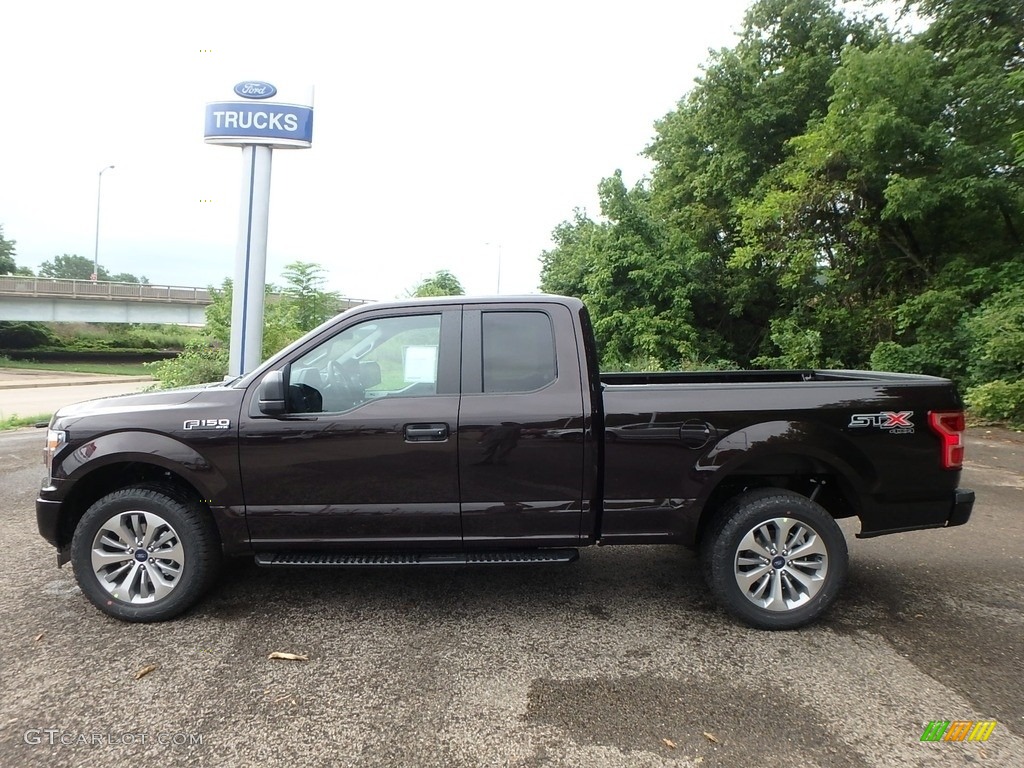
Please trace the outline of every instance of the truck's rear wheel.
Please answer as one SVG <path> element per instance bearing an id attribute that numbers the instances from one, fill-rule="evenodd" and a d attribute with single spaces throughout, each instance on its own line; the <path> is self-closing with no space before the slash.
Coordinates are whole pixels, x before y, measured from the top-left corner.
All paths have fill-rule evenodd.
<path id="1" fill-rule="evenodd" d="M 767 488 L 746 492 L 728 502 L 713 521 L 702 542 L 702 554 L 705 576 L 712 592 L 727 610 L 751 626 L 763 629 L 793 629 L 815 620 L 835 601 L 846 574 L 848 555 L 844 535 L 834 519 L 821 506 L 801 495 L 781 489 Z"/>
<path id="2" fill-rule="evenodd" d="M 220 556 L 215 526 L 198 504 L 171 489 L 143 487 L 134 487 L 117 491 L 102 498 L 90 507 L 80 521 L 73 536 L 71 558 L 76 578 L 84 594 L 102 611 L 121 620 L 137 622 L 161 621 L 172 618 L 193 606 L 216 578 Z"/>

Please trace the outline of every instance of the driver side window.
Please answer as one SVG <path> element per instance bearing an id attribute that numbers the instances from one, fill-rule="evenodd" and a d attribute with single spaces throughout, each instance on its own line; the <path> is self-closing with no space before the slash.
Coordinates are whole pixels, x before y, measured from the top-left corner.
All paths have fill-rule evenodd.
<path id="1" fill-rule="evenodd" d="M 376 318 L 351 326 L 313 349 L 291 364 L 288 391 L 289 412 L 343 412 L 382 397 L 410 397 L 436 394 L 441 318 L 440 314 Z"/>

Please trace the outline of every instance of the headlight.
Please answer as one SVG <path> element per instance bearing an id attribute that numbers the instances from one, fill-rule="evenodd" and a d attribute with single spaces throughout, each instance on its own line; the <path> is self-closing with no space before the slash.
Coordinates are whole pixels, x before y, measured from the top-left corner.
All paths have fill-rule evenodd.
<path id="1" fill-rule="evenodd" d="M 48 429 L 47 432 L 43 458 L 47 473 L 48 481 L 51 477 L 51 468 L 53 457 L 56 452 L 67 440 L 66 432 L 63 430 L 58 430 Z"/>

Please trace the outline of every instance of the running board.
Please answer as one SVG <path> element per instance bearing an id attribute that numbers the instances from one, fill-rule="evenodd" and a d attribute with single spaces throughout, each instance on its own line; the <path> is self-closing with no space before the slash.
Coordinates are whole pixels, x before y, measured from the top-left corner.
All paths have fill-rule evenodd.
<path id="1" fill-rule="evenodd" d="M 256 565 L 263 567 L 342 567 L 397 566 L 469 565 L 570 563 L 578 559 L 578 549 L 544 549 L 542 550 L 482 552 L 448 553 L 359 554 L 317 553 L 294 552 L 284 553 L 259 553 L 255 555 Z"/>

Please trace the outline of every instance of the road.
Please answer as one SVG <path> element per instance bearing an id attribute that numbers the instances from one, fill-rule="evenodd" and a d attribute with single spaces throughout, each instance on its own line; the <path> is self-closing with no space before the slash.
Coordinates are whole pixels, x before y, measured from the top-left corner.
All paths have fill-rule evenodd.
<path id="1" fill-rule="evenodd" d="M 743 628 L 713 606 L 690 553 L 671 547 L 586 549 L 574 566 L 411 571 L 270 572 L 243 565 L 232 567 L 206 601 L 182 619 L 162 625 L 127 625 L 101 616 L 78 592 L 69 569 L 55 570 L 53 550 L 35 532 L 32 504 L 41 472 L 39 431 L 23 430 L 0 435 L 0 565 L 0 766 L 133 766 L 156 762 L 165 766 L 580 766 L 1024 766 L 1024 438 L 1003 430 L 972 432 L 963 484 L 979 493 L 974 519 L 964 527 L 854 541 L 855 525 L 844 525 L 851 544 L 850 582 L 826 620 L 798 632 L 768 633 Z M 923 743 L 918 739 L 929 720 L 998 720 L 986 743 Z M 309 661 L 268 660 L 272 650 L 306 655 Z M 157 669 L 136 680 L 148 664 Z"/>
<path id="2" fill-rule="evenodd" d="M 153 384 L 151 380 L 140 383 L 97 384 L 56 387 L 47 387 L 36 389 L 3 390 L 3 405 L 0 409 L 0 418 L 15 416 L 33 416 L 43 414 L 49 414 L 66 405 L 86 400 L 138 392 Z"/>
<path id="3" fill-rule="evenodd" d="M 30 417 L 52 413 L 63 406 L 87 400 L 137 392 L 153 385 L 151 377 L 129 376 L 117 376 L 0 368 L 0 420 L 14 416 Z"/>

